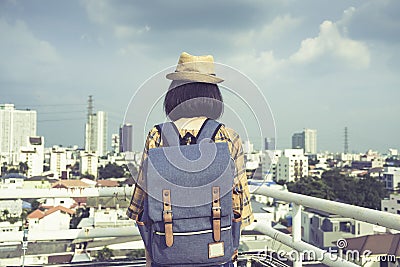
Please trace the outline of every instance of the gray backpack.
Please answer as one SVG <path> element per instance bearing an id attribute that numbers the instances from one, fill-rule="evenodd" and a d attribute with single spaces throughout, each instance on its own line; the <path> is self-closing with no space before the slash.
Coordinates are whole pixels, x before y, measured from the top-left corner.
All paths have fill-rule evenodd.
<path id="1" fill-rule="evenodd" d="M 234 183 L 235 166 L 226 142 L 216 142 L 212 141 L 222 124 L 207 118 L 196 137 L 191 137 L 190 145 L 186 145 L 187 138 L 183 143 L 175 124 L 168 122 L 156 126 L 163 141 L 163 147 L 149 149 L 147 159 L 143 164 L 143 172 L 146 184 L 140 185 L 147 193 L 143 212 L 139 217 L 137 224 L 146 248 L 153 262 L 162 266 L 208 266 L 220 264 L 230 261 L 232 256 L 239 245 L 241 219 L 239 214 L 234 214 L 232 208 L 232 195 Z"/>

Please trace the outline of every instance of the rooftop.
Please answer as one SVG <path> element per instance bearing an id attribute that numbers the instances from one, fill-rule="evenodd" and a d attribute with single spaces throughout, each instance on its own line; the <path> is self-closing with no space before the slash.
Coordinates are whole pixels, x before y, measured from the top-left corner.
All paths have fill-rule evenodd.
<path id="1" fill-rule="evenodd" d="M 346 239 L 347 243 L 346 251 L 347 250 L 367 251 L 367 250 L 371 251 L 373 255 L 379 254 L 400 256 L 400 234 L 387 234 L 375 235 L 363 236 L 355 238 L 350 238 Z"/>

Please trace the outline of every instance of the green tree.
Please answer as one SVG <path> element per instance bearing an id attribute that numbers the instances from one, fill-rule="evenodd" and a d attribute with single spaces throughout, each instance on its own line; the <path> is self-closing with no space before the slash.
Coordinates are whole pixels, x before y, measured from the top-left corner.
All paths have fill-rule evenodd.
<path id="1" fill-rule="evenodd" d="M 132 250 L 126 254 L 126 257 L 131 260 L 140 259 L 138 258 L 143 258 L 145 257 L 145 253 L 144 249 L 135 249 L 133 250 Z"/>
<path id="2" fill-rule="evenodd" d="M 295 182 L 288 183 L 288 187 L 289 191 L 306 195 L 332 200 L 340 201 L 349 204 L 375 209 L 380 209 L 381 199 L 388 195 L 383 183 L 375 178 L 369 177 L 358 178 L 354 177 L 346 176 L 340 173 L 339 170 L 331 170 L 333 171 L 328 171 L 323 174 L 321 179 L 308 177 L 303 178 Z"/>
<path id="3" fill-rule="evenodd" d="M 96 253 L 97 262 L 98 261 L 106 261 L 111 260 L 112 257 L 114 257 L 113 250 L 112 250 L 106 246 L 105 246 L 100 250 Z"/>
<path id="4" fill-rule="evenodd" d="M 318 178 L 310 177 L 304 177 L 295 182 L 291 182 L 287 184 L 288 189 L 289 191 L 310 196 L 327 199 L 329 200 L 333 200 L 337 197 L 335 193 L 329 185 L 328 185 L 322 180 Z"/>
<path id="5" fill-rule="evenodd" d="M 125 173 L 125 169 L 121 166 L 118 165 L 114 163 L 109 163 L 103 167 L 102 165 L 99 169 L 99 177 L 103 179 L 110 178 L 119 178 L 123 177 Z"/>
<path id="6" fill-rule="evenodd" d="M 5 221 L 10 217 L 10 213 L 9 210 L 6 209 L 2 211 L 2 214 L 0 219 L 2 220 L 0 221 Z"/>
<path id="7" fill-rule="evenodd" d="M 24 174 L 26 175 L 29 168 L 26 162 L 19 162 L 19 172 Z"/>
<path id="8" fill-rule="evenodd" d="M 82 178 L 85 178 L 93 180 L 95 179 L 95 176 L 91 174 L 90 174 L 87 172 L 81 175 Z"/>

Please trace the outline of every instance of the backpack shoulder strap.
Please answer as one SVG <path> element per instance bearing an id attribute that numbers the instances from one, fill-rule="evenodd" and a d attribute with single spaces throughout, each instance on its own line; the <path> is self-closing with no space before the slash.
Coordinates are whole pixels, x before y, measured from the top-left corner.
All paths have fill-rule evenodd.
<path id="1" fill-rule="evenodd" d="M 179 146 L 180 142 L 180 136 L 179 132 L 174 123 L 170 122 L 167 122 L 156 125 L 155 126 L 159 133 L 161 137 L 162 143 L 163 141 L 163 146 Z"/>
<path id="2" fill-rule="evenodd" d="M 206 119 L 199 131 L 198 135 L 197 136 L 197 143 L 198 143 L 205 138 L 208 138 L 214 140 L 215 136 L 219 130 L 222 125 L 222 124 L 212 119 Z"/>

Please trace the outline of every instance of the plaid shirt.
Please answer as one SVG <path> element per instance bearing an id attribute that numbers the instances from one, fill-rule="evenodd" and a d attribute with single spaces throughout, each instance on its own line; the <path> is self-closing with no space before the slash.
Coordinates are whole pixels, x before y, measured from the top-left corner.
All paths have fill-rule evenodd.
<path id="1" fill-rule="evenodd" d="M 215 142 L 227 142 L 232 157 L 235 163 L 235 176 L 234 178 L 235 186 L 239 194 L 233 194 L 233 210 L 242 215 L 242 228 L 253 222 L 254 218 L 252 211 L 249 192 L 245 170 L 244 157 L 241 140 L 238 134 L 231 129 L 221 126 L 215 137 Z M 127 213 L 128 217 L 134 220 L 137 220 L 139 215 L 143 209 L 144 201 L 146 194 L 143 189 L 136 185 L 133 194 L 130 205 L 128 208 Z M 157 129 L 154 127 L 149 133 L 146 140 L 142 161 L 143 162 L 147 157 L 149 149 L 162 146 L 162 142 L 161 137 Z M 180 133 L 182 137 L 188 132 L 195 136 L 196 136 L 199 130 L 191 130 L 181 129 Z M 137 180 L 139 184 L 143 184 L 142 165 L 140 167 Z"/>

